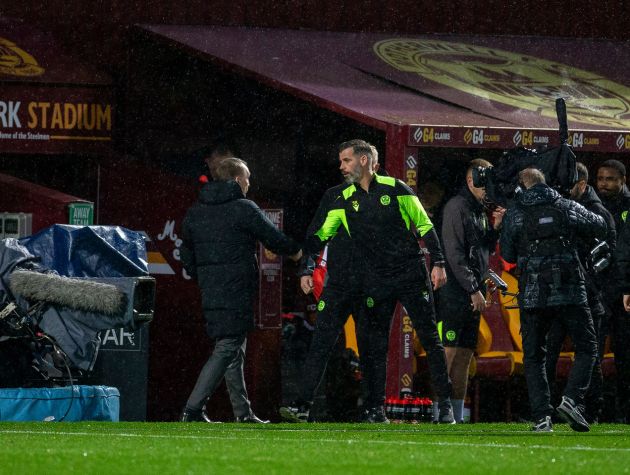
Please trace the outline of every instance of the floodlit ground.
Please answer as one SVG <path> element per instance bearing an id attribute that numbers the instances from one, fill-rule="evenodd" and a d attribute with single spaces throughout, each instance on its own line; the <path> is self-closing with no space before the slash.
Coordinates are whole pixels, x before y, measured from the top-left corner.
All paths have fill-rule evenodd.
<path id="1" fill-rule="evenodd" d="M 532 474 L 575 473 L 602 474 L 630 473 L 630 425 L 593 425 L 591 433 L 577 434 L 564 425 L 556 425 L 552 434 L 532 434 L 527 424 L 483 424 L 448 426 L 394 424 L 386 425 L 346 424 L 273 424 L 258 426 L 239 424 L 167 423 L 0 423 L 0 474 L 71 474 L 116 473 L 167 474 L 200 473 L 315 474 L 387 474 L 448 473 L 454 475 L 473 473 Z"/>

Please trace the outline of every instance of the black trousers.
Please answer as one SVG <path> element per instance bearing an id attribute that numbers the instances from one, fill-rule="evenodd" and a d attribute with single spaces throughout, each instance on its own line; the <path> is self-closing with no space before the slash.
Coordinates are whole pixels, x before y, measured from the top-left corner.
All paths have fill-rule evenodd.
<path id="1" fill-rule="evenodd" d="M 614 353 L 615 366 L 617 374 L 617 387 L 618 417 L 625 419 L 625 423 L 630 423 L 630 314 L 624 310 L 622 302 L 622 296 L 619 292 L 607 299 L 606 304 L 609 310 L 609 327 L 612 339 L 612 349 Z"/>
<path id="2" fill-rule="evenodd" d="M 361 298 L 360 294 L 344 287 L 332 286 L 326 286 L 323 291 L 318 302 L 318 309 L 317 320 L 307 358 L 303 370 L 302 384 L 300 390 L 300 399 L 305 402 L 312 402 L 315 392 L 322 380 L 330 355 L 345 324 L 350 314 L 357 315 L 356 309 Z M 357 332 L 359 352 L 362 353 L 362 341 L 359 321 L 357 323 Z"/>
<path id="3" fill-rule="evenodd" d="M 595 311 L 591 307 L 591 312 L 598 348 L 592 372 L 589 386 L 585 396 L 585 413 L 590 420 L 596 420 L 599 416 L 601 412 L 603 404 L 603 377 L 601 365 L 604 350 L 605 336 L 601 331 L 603 314 Z M 547 350 L 546 367 L 547 379 L 551 389 L 556 378 L 556 370 L 557 364 L 564 340 L 568 334 L 568 331 L 559 319 L 555 319 L 547 336 Z M 552 402 L 560 398 L 554 398 L 552 393 Z"/>
<path id="4" fill-rule="evenodd" d="M 413 280 L 398 280 L 392 279 L 377 287 L 372 285 L 366 292 L 365 349 L 362 356 L 365 361 L 365 367 L 372 371 L 368 378 L 370 401 L 372 407 L 384 405 L 386 374 L 386 359 L 382 356 L 387 354 L 390 326 L 397 302 L 403 305 L 423 346 L 427 353 L 428 363 L 432 381 L 437 395 L 442 401 L 451 397 L 451 382 L 448 374 L 445 353 L 437 328 L 433 295 L 428 282 Z"/>
<path id="5" fill-rule="evenodd" d="M 589 308 L 585 305 L 567 305 L 533 309 L 521 309 L 521 327 L 524 355 L 524 369 L 531 409 L 534 420 L 539 420 L 548 415 L 552 415 L 553 411 L 550 401 L 550 391 L 546 371 L 547 336 L 555 319 L 559 320 L 568 333 L 573 342 L 575 350 L 575 358 L 564 393 L 577 404 L 584 405 L 584 396 L 588 388 L 594 363 L 597 355 L 597 342 Z"/>

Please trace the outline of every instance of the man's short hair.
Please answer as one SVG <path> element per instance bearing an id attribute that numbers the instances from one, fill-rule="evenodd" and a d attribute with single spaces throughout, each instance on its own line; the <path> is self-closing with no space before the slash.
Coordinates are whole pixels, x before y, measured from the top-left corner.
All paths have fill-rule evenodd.
<path id="1" fill-rule="evenodd" d="M 371 144 L 369 144 L 372 152 L 372 164 L 374 167 L 377 163 L 378 165 L 378 152 L 375 146 Z"/>
<path id="2" fill-rule="evenodd" d="M 544 175 L 541 171 L 535 168 L 527 168 L 518 173 L 520 183 L 522 183 L 524 187 L 528 189 L 533 186 L 540 183 L 546 183 Z"/>
<path id="3" fill-rule="evenodd" d="M 621 177 L 625 177 L 626 175 L 626 169 L 624 165 L 624 164 L 617 160 L 613 159 L 610 159 L 605 161 L 601 164 L 599 168 L 609 168 L 617 171 Z"/>
<path id="4" fill-rule="evenodd" d="M 226 158 L 220 161 L 216 169 L 216 179 L 220 181 L 229 181 L 234 179 L 245 174 L 248 170 L 247 164 L 244 160 L 237 158 L 231 157 L 233 158 Z"/>
<path id="5" fill-rule="evenodd" d="M 367 156 L 369 161 L 373 164 L 374 162 L 374 158 L 371 145 L 365 141 L 358 139 L 347 141 L 339 145 L 338 150 L 339 153 L 348 148 L 353 148 L 353 154 L 358 156 L 365 155 Z"/>
<path id="6" fill-rule="evenodd" d="M 588 169 L 587 168 L 584 164 L 580 162 L 576 162 L 577 175 L 577 179 L 578 181 L 582 181 L 582 180 L 588 183 L 589 175 Z"/>

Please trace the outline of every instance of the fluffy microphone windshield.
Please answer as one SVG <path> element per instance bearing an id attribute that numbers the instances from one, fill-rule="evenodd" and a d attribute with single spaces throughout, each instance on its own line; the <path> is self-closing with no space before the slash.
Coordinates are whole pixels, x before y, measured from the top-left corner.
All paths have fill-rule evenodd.
<path id="1" fill-rule="evenodd" d="M 114 285 L 80 279 L 65 277 L 50 273 L 46 274 L 24 270 L 16 270 L 10 276 L 10 287 L 13 294 L 35 302 L 42 301 L 76 310 L 111 315 L 119 314 L 124 308 L 125 302 L 125 294 Z"/>

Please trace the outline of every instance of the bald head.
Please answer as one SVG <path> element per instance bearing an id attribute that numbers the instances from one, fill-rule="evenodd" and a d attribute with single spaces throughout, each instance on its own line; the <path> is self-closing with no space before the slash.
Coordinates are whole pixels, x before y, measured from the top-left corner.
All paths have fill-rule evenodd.
<path id="1" fill-rule="evenodd" d="M 527 168 L 519 172 L 519 182 L 527 189 L 528 189 L 537 184 L 543 183 L 544 184 L 546 183 L 544 175 L 540 170 L 533 168 Z"/>

